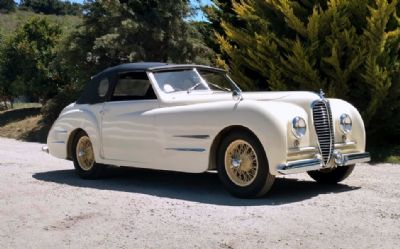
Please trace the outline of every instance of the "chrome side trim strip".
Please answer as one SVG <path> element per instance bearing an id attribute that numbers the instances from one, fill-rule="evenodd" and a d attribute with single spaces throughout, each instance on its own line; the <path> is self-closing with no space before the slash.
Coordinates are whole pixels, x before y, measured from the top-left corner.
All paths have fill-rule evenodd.
<path id="1" fill-rule="evenodd" d="M 344 147 L 356 145 L 356 142 L 352 141 L 347 141 L 349 142 L 341 143 L 335 143 L 335 148 L 342 148 Z"/>
<path id="2" fill-rule="evenodd" d="M 294 148 L 289 148 L 288 152 L 289 156 L 291 154 L 308 153 L 316 153 L 318 152 L 318 148 L 316 147 L 298 147 Z"/>
<path id="3" fill-rule="evenodd" d="M 55 132 L 62 133 L 66 134 L 68 131 L 66 129 L 62 128 L 54 128 Z"/>
<path id="4" fill-rule="evenodd" d="M 202 152 L 207 151 L 203 148 L 166 148 L 166 150 L 182 151 L 183 152 Z"/>
<path id="5" fill-rule="evenodd" d="M 345 154 L 343 155 L 344 159 L 345 165 L 350 165 L 358 163 L 368 162 L 371 160 L 369 152 L 365 152 L 363 153 L 359 153 Z"/>
<path id="6" fill-rule="evenodd" d="M 323 162 L 321 159 L 315 158 L 316 159 L 311 159 L 301 160 L 290 162 L 285 163 L 278 166 L 278 172 L 282 174 L 291 174 L 300 173 L 308 171 L 317 170 L 323 167 Z"/>
<path id="7" fill-rule="evenodd" d="M 65 144 L 65 141 L 53 141 L 50 143 L 57 144 Z"/>
<path id="8" fill-rule="evenodd" d="M 202 139 L 207 139 L 211 137 L 208 135 L 175 135 L 172 137 L 187 138 Z"/>

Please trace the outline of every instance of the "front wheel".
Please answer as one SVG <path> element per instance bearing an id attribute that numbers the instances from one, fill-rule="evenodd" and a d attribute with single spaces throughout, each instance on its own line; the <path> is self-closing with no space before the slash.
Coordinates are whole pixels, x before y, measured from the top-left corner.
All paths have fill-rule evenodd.
<path id="1" fill-rule="evenodd" d="M 311 171 L 307 172 L 309 176 L 319 183 L 330 184 L 335 184 L 347 178 L 352 172 L 355 166 L 356 165 L 351 165 L 347 166 L 342 166 L 334 168 L 328 169 L 324 169 L 315 171 Z"/>
<path id="2" fill-rule="evenodd" d="M 258 139 L 253 135 L 246 132 L 232 132 L 222 142 L 219 148 L 217 159 L 217 164 L 218 174 L 222 182 L 227 188 L 230 193 L 236 196 L 244 198 L 250 198 L 262 196 L 269 191 L 273 184 L 275 177 L 269 173 L 268 163 L 264 149 Z"/>
<path id="3" fill-rule="evenodd" d="M 86 179 L 96 179 L 98 178 L 103 174 L 104 166 L 95 162 L 94 152 L 92 144 L 90 138 L 85 132 L 81 131 L 74 137 L 73 146 L 73 160 L 75 169 L 77 173 L 81 178 Z"/>

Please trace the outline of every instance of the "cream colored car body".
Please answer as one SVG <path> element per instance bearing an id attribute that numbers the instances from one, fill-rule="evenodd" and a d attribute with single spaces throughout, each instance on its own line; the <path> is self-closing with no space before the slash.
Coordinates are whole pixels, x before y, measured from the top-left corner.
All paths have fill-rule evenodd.
<path id="1" fill-rule="evenodd" d="M 231 93 L 204 91 L 166 93 L 161 90 L 156 82 L 152 72 L 147 72 L 149 78 L 157 96 L 157 100 L 138 100 L 109 102 L 94 104 L 71 104 L 64 109 L 49 132 L 47 143 L 50 154 L 62 159 L 71 159 L 72 139 L 76 131 L 83 130 L 88 134 L 92 143 L 97 163 L 113 165 L 197 173 L 215 169 L 218 145 L 227 130 L 241 128 L 249 130 L 259 139 L 267 156 L 270 173 L 274 175 L 304 172 L 325 167 L 322 163 L 316 166 L 315 161 L 320 153 L 317 135 L 314 127 L 312 113 L 312 103 L 324 97 L 312 92 L 248 92 L 242 94 L 242 99 L 233 99 Z M 329 99 L 334 127 L 335 150 L 343 154 L 365 153 L 365 133 L 363 121 L 359 113 L 351 104 L 339 99 Z M 307 124 L 307 131 L 302 139 L 296 139 L 292 132 L 292 119 L 298 116 L 304 118 Z M 352 131 L 344 137 L 339 127 L 339 119 L 343 112 L 351 116 L 353 125 Z M 305 163 L 302 167 L 286 168 L 292 163 Z M 314 160 L 313 167 L 307 167 L 309 160 Z M 365 158 L 354 162 L 370 160 Z"/>

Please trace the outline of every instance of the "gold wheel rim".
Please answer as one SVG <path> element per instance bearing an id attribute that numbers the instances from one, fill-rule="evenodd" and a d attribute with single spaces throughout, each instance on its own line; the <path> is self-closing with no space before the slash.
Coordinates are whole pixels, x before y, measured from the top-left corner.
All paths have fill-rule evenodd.
<path id="1" fill-rule="evenodd" d="M 234 140 L 227 148 L 225 154 L 225 169 L 230 180 L 235 184 L 239 186 L 244 187 L 250 185 L 255 179 L 257 175 L 259 166 L 257 155 L 253 147 L 247 142 L 243 140 Z"/>
<path id="2" fill-rule="evenodd" d="M 94 161 L 94 156 L 92 144 L 88 136 L 82 136 L 78 141 L 76 148 L 76 155 L 79 165 L 83 170 L 88 171 L 93 167 L 95 160 Z"/>

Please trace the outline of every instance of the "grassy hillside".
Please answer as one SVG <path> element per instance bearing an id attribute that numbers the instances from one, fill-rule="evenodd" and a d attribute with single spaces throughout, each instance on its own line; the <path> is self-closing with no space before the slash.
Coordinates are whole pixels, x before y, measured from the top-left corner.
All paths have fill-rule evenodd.
<path id="1" fill-rule="evenodd" d="M 34 16 L 43 16 L 47 18 L 60 24 L 63 28 L 66 34 L 75 29 L 77 25 L 81 24 L 81 18 L 76 16 L 65 16 L 47 15 L 37 14 L 33 12 L 17 10 L 17 11 L 8 14 L 0 13 L 0 29 L 4 35 L 10 34 L 15 31 L 19 24 Z"/>
<path id="2" fill-rule="evenodd" d="M 5 111 L 0 111 L 0 137 L 5 137 L 17 139 L 25 141 L 34 142 L 38 142 L 45 143 L 48 131 L 50 127 L 42 122 L 42 116 L 40 111 L 41 105 L 36 103 L 22 104 L 16 103 L 13 109 Z"/>

